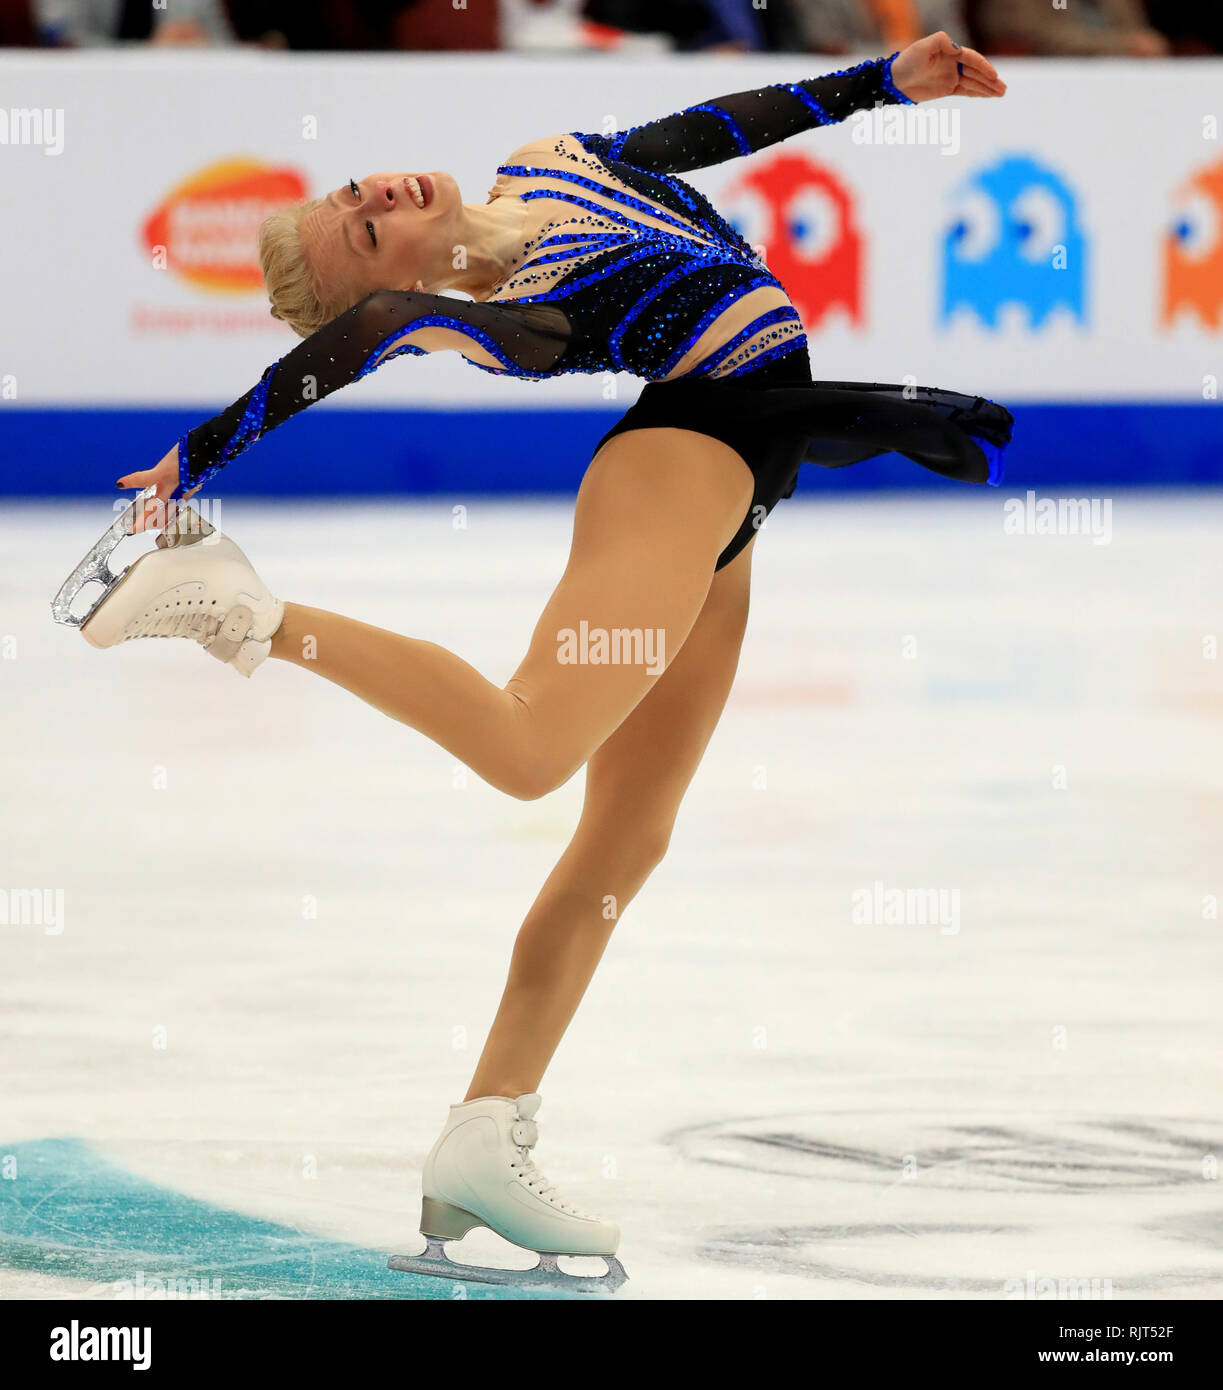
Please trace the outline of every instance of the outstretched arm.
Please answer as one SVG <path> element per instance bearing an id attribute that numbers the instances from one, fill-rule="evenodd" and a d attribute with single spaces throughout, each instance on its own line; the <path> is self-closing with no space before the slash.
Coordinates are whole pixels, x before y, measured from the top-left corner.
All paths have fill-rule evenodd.
<path id="1" fill-rule="evenodd" d="M 1006 90 L 990 62 L 973 50 L 958 46 L 942 31 L 907 47 L 903 52 L 822 77 L 727 95 L 615 135 L 576 134 L 585 148 L 605 159 L 616 160 L 655 173 L 681 173 L 751 153 L 817 126 L 839 123 L 856 111 L 882 104 L 914 103 L 948 95 L 1001 96 Z"/>
<path id="2" fill-rule="evenodd" d="M 155 468 L 128 475 L 117 482 L 119 487 L 142 488 L 157 483 L 159 501 L 166 501 L 177 491 L 189 496 L 226 464 L 269 431 L 314 403 L 398 356 L 454 349 L 488 371 L 527 377 L 539 376 L 554 368 L 568 345 L 571 330 L 565 313 L 556 305 L 483 304 L 414 291 L 381 290 L 373 293 L 310 336 L 265 371 L 259 383 L 225 410 L 187 433 Z"/>

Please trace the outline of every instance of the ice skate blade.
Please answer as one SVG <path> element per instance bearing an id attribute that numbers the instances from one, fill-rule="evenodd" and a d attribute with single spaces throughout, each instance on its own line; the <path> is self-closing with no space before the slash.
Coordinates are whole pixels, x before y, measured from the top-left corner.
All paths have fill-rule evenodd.
<path id="1" fill-rule="evenodd" d="M 446 1279 L 459 1283 L 479 1283 L 522 1288 L 537 1288 L 584 1293 L 611 1293 L 623 1285 L 628 1277 L 621 1262 L 614 1256 L 599 1256 L 607 1265 L 607 1272 L 598 1276 L 571 1275 L 559 1268 L 557 1254 L 540 1254 L 538 1265 L 528 1270 L 499 1269 L 463 1264 L 451 1259 L 445 1252 L 443 1241 L 427 1237 L 426 1251 L 420 1256 L 392 1255 L 387 1260 L 388 1269 Z"/>
<path id="2" fill-rule="evenodd" d="M 124 511 L 120 513 L 65 581 L 51 605 L 55 622 L 78 629 L 84 627 L 131 569 L 131 564 L 117 574 L 109 565 L 109 557 L 119 544 L 133 534 L 134 519 L 146 503 L 156 497 L 156 485 L 151 485 L 136 496 Z M 157 541 L 161 547 L 190 541 L 211 533 L 213 529 L 194 509 L 179 505 L 170 519 L 166 531 Z M 101 584 L 102 590 L 87 612 L 79 616 L 72 613 L 72 605 L 85 587 L 92 583 Z"/>
<path id="3" fill-rule="evenodd" d="M 77 628 L 82 627 L 114 588 L 127 570 L 117 574 L 109 567 L 108 558 L 115 548 L 132 533 L 131 527 L 138 510 L 156 495 L 156 486 L 152 485 L 140 493 L 114 521 L 65 581 L 52 603 L 53 618 L 58 623 Z M 71 613 L 71 606 L 82 590 L 90 583 L 100 583 L 104 588 L 86 614 L 78 616 Z"/>

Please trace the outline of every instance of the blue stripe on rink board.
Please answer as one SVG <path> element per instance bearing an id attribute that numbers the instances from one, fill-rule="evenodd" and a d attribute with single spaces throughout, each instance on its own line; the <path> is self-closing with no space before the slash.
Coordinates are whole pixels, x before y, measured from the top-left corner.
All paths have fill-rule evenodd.
<path id="1" fill-rule="evenodd" d="M 288 422 L 226 468 L 209 489 L 220 494 L 310 496 L 413 493 L 474 495 L 573 494 L 598 439 L 623 414 L 620 409 L 381 410 L 320 410 Z M 1223 403 L 1017 403 L 1014 441 L 1006 453 L 1003 488 L 1148 485 L 1203 485 L 1223 483 Z M 0 405 L 0 496 L 84 496 L 112 492 L 116 476 L 155 463 L 184 431 L 207 416 L 207 409 L 51 408 Z M 960 488 L 896 456 L 889 455 L 841 470 L 804 469 L 798 495 L 881 489 Z"/>
<path id="2" fill-rule="evenodd" d="M 150 1181 L 116 1166 L 78 1138 L 58 1138 L 2 1146 L 3 1155 L 15 1164 L 15 1177 L 0 1183 L 0 1269 L 87 1282 L 91 1292 L 106 1297 L 159 1297 L 169 1288 L 174 1297 L 423 1300 L 455 1297 L 457 1280 L 396 1272 L 386 1269 L 387 1251 L 365 1248 L 217 1206 Z M 465 1297 L 502 1300 L 582 1298 L 568 1291 L 528 1290 L 464 1283 Z M 398 1211 L 387 1214 L 390 1229 L 411 1230 L 411 1215 Z M 36 1281 L 32 1279 L 28 1297 L 39 1297 Z"/>

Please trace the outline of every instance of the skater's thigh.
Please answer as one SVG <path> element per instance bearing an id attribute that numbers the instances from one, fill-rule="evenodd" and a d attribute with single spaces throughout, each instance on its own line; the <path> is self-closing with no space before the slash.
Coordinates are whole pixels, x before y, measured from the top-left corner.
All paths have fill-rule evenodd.
<path id="1" fill-rule="evenodd" d="M 738 529 L 751 501 L 754 479 L 740 456 L 722 443 L 688 430 L 648 429 L 615 436 L 595 456 L 579 490 L 568 564 L 536 627 L 527 655 L 507 686 L 577 767 L 620 724 L 678 655 L 709 593 L 717 558 Z"/>
<path id="2" fill-rule="evenodd" d="M 683 648 L 662 677 L 588 761 L 583 821 L 607 846 L 609 834 L 646 835 L 665 840 L 679 806 L 718 723 L 734 681 L 749 613 L 752 542 L 725 568 L 718 572 Z"/>

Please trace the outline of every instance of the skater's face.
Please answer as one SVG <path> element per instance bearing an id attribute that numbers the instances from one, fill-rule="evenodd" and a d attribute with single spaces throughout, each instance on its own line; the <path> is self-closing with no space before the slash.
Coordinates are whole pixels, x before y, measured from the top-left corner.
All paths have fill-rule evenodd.
<path id="1" fill-rule="evenodd" d="M 376 289 L 413 289 L 419 284 L 427 287 L 443 277 L 451 265 L 451 248 L 444 229 L 453 222 L 461 205 L 459 190 L 449 173 L 435 172 L 425 174 L 379 173 L 341 185 L 323 197 L 302 223 L 302 243 L 326 302 L 352 301 Z"/>

